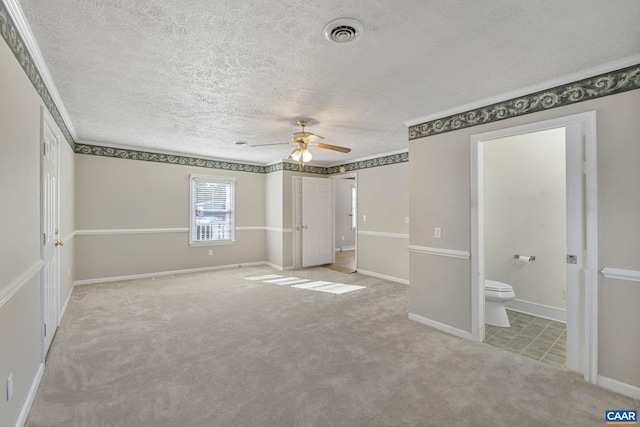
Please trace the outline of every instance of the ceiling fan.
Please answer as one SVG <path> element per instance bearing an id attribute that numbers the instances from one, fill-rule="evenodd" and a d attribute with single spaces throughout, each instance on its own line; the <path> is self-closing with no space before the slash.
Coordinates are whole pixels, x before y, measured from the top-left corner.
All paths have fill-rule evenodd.
<path id="1" fill-rule="evenodd" d="M 296 146 L 288 158 L 301 163 L 309 162 L 312 158 L 312 155 L 308 148 L 310 146 L 337 151 L 344 153 L 349 153 L 352 149 L 344 147 L 318 142 L 319 140 L 324 139 L 324 137 L 305 131 L 305 126 L 309 123 L 305 120 L 299 120 L 298 123 L 301 127 L 301 131 L 293 133 L 291 141 L 286 143 L 264 144 L 253 145 L 253 147 L 276 145 L 282 145 L 287 144 Z"/>

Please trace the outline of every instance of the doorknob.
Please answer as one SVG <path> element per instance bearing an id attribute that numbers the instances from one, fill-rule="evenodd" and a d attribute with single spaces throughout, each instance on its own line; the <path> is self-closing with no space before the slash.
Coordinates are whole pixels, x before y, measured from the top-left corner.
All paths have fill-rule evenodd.
<path id="1" fill-rule="evenodd" d="M 300 228 L 302 227 L 298 226 L 296 227 L 296 231 L 298 231 L 302 229 Z"/>
<path id="2" fill-rule="evenodd" d="M 55 243 L 55 247 L 62 246 L 65 244 L 61 241 L 56 240 Z"/>
<path id="3" fill-rule="evenodd" d="M 308 226 L 306 225 L 304 225 L 304 229 L 308 229 Z"/>

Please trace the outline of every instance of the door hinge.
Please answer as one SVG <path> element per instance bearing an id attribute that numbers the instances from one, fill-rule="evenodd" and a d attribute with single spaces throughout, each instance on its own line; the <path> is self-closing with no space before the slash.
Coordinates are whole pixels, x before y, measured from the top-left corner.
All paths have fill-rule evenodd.
<path id="1" fill-rule="evenodd" d="M 45 322 L 44 327 L 44 335 L 46 338 L 47 334 L 47 326 Z"/>
<path id="2" fill-rule="evenodd" d="M 43 156 L 46 156 L 47 152 L 47 142 L 44 142 L 43 145 Z"/>
<path id="3" fill-rule="evenodd" d="M 47 235 L 45 231 L 43 234 L 43 246 L 46 246 L 47 240 Z"/>

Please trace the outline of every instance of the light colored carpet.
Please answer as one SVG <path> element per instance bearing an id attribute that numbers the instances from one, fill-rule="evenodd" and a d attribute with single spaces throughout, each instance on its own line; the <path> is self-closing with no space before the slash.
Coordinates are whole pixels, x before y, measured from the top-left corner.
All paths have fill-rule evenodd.
<path id="1" fill-rule="evenodd" d="M 346 275 L 319 267 L 291 272 L 301 279 L 321 280 L 358 285 L 367 288 L 339 295 L 315 292 L 244 279 L 280 273 L 265 267 L 253 267 L 225 271 L 77 287 L 48 356 L 47 365 L 26 426 L 458 426 L 603 426 L 605 409 L 637 409 L 639 402 L 589 385 L 575 375 L 482 343 L 468 342 L 408 320 L 408 286 L 356 274 Z"/>

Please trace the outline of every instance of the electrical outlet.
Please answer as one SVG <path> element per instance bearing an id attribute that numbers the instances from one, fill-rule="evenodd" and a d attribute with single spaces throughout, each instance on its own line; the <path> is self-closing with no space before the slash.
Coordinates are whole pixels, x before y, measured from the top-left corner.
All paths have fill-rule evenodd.
<path id="1" fill-rule="evenodd" d="M 434 232 L 434 237 L 439 239 L 440 237 L 441 239 L 441 228 L 439 227 L 435 227 Z"/>
<path id="2" fill-rule="evenodd" d="M 7 397 L 7 401 L 10 400 L 13 394 L 13 375 L 14 374 L 10 373 L 7 379 L 6 384 Z"/>
<path id="3" fill-rule="evenodd" d="M 409 224 L 409 219 L 411 219 L 407 216 L 406 218 L 405 216 L 405 223 L 408 224 Z"/>
<path id="4" fill-rule="evenodd" d="M 362 215 L 363 222 L 366 222 L 367 218 L 366 215 Z"/>
<path id="5" fill-rule="evenodd" d="M 341 236 L 341 240 L 344 241 L 345 239 L 345 237 L 343 236 Z"/>
<path id="6" fill-rule="evenodd" d="M 213 254 L 213 249 L 209 249 L 208 253 L 211 257 Z"/>

